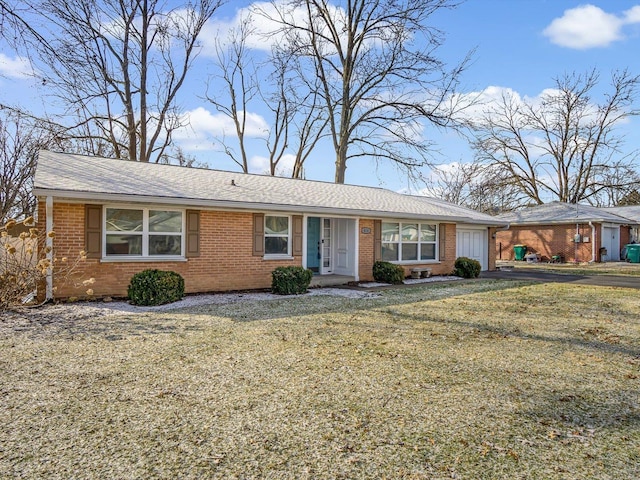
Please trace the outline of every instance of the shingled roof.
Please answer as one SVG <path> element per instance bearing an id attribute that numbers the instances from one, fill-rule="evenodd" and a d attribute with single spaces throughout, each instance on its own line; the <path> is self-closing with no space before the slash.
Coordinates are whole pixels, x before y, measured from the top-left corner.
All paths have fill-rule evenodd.
<path id="1" fill-rule="evenodd" d="M 400 194 L 386 189 L 215 170 L 191 168 L 41 151 L 39 156 L 34 183 L 35 195 L 98 202 L 117 202 L 158 203 L 188 207 L 299 212 L 322 215 L 352 215 L 388 218 L 427 219 L 494 226 L 507 225 L 503 220 L 439 200 Z"/>
<path id="2" fill-rule="evenodd" d="M 506 213 L 497 216 L 498 219 L 508 222 L 512 225 L 529 225 L 552 224 L 580 223 L 595 222 L 600 223 L 605 222 L 623 224 L 629 223 L 628 219 L 602 208 L 579 204 L 572 204 L 556 201 L 550 203 L 534 206 L 518 211 Z"/>
<path id="3" fill-rule="evenodd" d="M 634 224 L 640 224 L 640 205 L 629 205 L 631 206 L 614 207 L 606 208 L 605 211 L 616 215 L 621 216 L 627 219 Z"/>

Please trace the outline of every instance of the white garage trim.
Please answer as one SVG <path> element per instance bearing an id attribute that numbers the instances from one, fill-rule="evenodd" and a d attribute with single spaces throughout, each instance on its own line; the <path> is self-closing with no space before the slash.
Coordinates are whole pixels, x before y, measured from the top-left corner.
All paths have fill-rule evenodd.
<path id="1" fill-rule="evenodd" d="M 462 256 L 474 259 L 480 262 L 481 268 L 484 271 L 488 269 L 488 233 L 487 229 L 477 229 L 465 227 L 457 227 L 456 234 L 456 257 Z"/>

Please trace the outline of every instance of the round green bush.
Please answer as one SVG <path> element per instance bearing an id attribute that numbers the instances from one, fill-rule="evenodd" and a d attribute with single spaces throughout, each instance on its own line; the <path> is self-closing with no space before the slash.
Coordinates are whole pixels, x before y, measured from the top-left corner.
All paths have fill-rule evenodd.
<path id="1" fill-rule="evenodd" d="M 477 260 L 466 257 L 458 257 L 455 261 L 454 265 L 455 269 L 453 274 L 464 278 L 476 278 L 479 276 L 481 269 L 481 265 Z"/>
<path id="2" fill-rule="evenodd" d="M 294 295 L 306 293 L 311 281 L 313 273 L 310 269 L 305 269 L 299 266 L 288 266 L 286 267 L 277 267 L 272 273 L 272 291 L 274 294 L 285 295 Z"/>
<path id="3" fill-rule="evenodd" d="M 405 276 L 403 267 L 389 262 L 381 261 L 375 261 L 373 268 L 373 276 L 376 281 L 379 282 L 394 284 L 402 284 L 404 280 Z"/>
<path id="4" fill-rule="evenodd" d="M 147 306 L 160 305 L 177 301 L 183 298 L 184 294 L 184 280 L 182 276 L 175 272 L 171 271 L 163 271 L 155 269 L 148 269 L 135 274 L 131 279 L 128 289 L 128 296 L 132 304 L 136 305 Z"/>

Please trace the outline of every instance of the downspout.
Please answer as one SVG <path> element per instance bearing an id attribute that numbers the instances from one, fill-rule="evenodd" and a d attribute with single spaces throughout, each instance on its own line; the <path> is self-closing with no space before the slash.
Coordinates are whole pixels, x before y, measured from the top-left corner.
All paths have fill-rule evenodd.
<path id="1" fill-rule="evenodd" d="M 53 196 L 47 196 L 45 205 L 46 211 L 46 233 L 45 240 L 46 252 L 46 257 L 49 261 L 49 267 L 47 268 L 46 279 L 45 302 L 53 299 L 53 238 L 53 237 L 48 234 L 53 231 Z"/>
<path id="2" fill-rule="evenodd" d="M 592 221 L 589 221 L 588 223 L 592 230 L 592 258 L 590 263 L 595 263 L 597 259 L 596 258 L 596 239 L 597 241 L 596 234 L 596 229 L 595 225 L 593 225 Z"/>

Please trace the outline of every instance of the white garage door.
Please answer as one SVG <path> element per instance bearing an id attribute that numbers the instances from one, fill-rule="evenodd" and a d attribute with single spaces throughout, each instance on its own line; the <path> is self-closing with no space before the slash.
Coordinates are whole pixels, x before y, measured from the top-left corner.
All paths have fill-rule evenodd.
<path id="1" fill-rule="evenodd" d="M 603 247 L 607 249 L 607 255 L 606 260 L 611 261 L 619 261 L 620 259 L 619 252 L 620 254 L 619 235 L 619 227 L 613 227 L 603 226 L 602 231 L 602 239 L 601 243 Z"/>
<path id="2" fill-rule="evenodd" d="M 457 229 L 457 237 L 456 244 L 457 250 L 456 254 L 458 258 L 462 256 L 474 259 L 480 262 L 482 271 L 488 268 L 487 262 L 488 258 L 488 253 L 487 230 L 461 229 Z"/>

